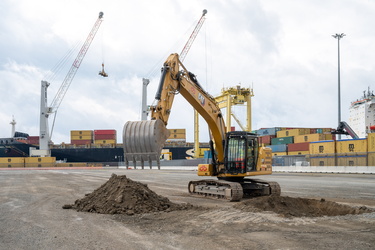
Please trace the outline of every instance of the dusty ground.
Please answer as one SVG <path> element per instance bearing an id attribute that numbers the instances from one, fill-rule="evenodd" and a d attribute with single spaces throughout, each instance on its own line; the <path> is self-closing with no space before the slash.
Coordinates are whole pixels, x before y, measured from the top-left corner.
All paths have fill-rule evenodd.
<path id="1" fill-rule="evenodd" d="M 233 203 L 217 200 L 191 197 L 186 192 L 188 180 L 198 179 L 194 172 L 188 171 L 110 170 L 62 171 L 24 170 L 20 171 L 0 170 L 0 249 L 188 249 L 357 249 L 372 249 L 375 244 L 375 213 L 354 214 L 335 216 L 281 215 L 257 206 L 254 200 L 245 200 L 239 203 Z M 364 206 L 375 209 L 375 178 L 370 175 L 322 175 L 300 174 L 276 174 L 266 178 L 279 181 L 283 197 L 293 197 L 314 198 L 318 205 L 309 205 L 315 207 L 335 201 L 342 205 L 348 205 L 355 211 L 364 211 Z M 66 204 L 71 204 L 78 200 L 84 199 L 108 181 L 114 171 L 118 175 L 123 175 L 145 184 L 158 195 L 169 198 L 167 203 L 180 204 L 191 203 L 193 208 L 181 210 L 170 209 L 163 212 L 134 213 L 133 215 L 121 214 L 102 214 L 87 212 L 78 212 L 73 209 L 61 209 Z M 285 203 L 288 208 L 291 198 L 276 201 L 278 205 Z M 260 204 L 274 206 L 270 200 L 264 201 L 258 200 Z M 127 199 L 123 196 L 118 201 Z"/>

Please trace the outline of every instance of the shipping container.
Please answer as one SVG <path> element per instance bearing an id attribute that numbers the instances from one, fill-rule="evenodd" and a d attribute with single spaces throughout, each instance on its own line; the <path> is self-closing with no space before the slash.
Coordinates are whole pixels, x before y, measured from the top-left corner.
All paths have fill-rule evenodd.
<path id="1" fill-rule="evenodd" d="M 93 139 L 96 140 L 116 140 L 117 137 L 116 134 L 95 134 Z"/>
<path id="2" fill-rule="evenodd" d="M 116 130 L 112 129 L 107 129 L 109 130 L 94 130 L 94 135 L 104 134 L 111 135 L 116 135 L 116 133 L 117 135 Z"/>
<path id="3" fill-rule="evenodd" d="M 287 155 L 287 152 L 272 152 L 272 156 L 283 156 Z"/>
<path id="4" fill-rule="evenodd" d="M 90 144 L 94 141 L 90 140 L 71 140 L 71 144 L 76 145 L 85 145 Z"/>
<path id="5" fill-rule="evenodd" d="M 25 160 L 25 167 L 54 167 L 56 163 L 56 157 L 26 157 Z"/>
<path id="6" fill-rule="evenodd" d="M 272 138 L 271 141 L 271 145 L 286 144 L 290 144 L 294 143 L 294 137 L 292 136 L 290 136 L 288 137 Z"/>
<path id="7" fill-rule="evenodd" d="M 349 139 L 347 140 L 342 140 L 336 141 L 336 147 L 337 153 L 360 153 L 367 152 L 367 140 L 365 139 Z"/>
<path id="8" fill-rule="evenodd" d="M 375 152 L 369 152 L 368 155 L 368 166 L 374 166 L 375 168 Z"/>
<path id="9" fill-rule="evenodd" d="M 325 136 L 326 135 L 317 133 L 315 134 L 310 134 L 300 135 L 294 136 L 294 143 L 312 142 L 315 141 L 325 141 Z"/>
<path id="10" fill-rule="evenodd" d="M 93 140 L 92 136 L 83 135 L 81 136 L 77 135 L 75 136 L 71 136 L 71 141 L 74 140 L 72 141 L 77 140 L 88 140 L 92 141 Z"/>
<path id="11" fill-rule="evenodd" d="M 367 166 L 367 154 L 363 155 L 354 155 L 348 154 L 350 155 L 344 154 L 337 154 L 337 166 Z"/>
<path id="12" fill-rule="evenodd" d="M 278 144 L 276 145 L 268 145 L 267 147 L 271 148 L 272 150 L 272 152 L 287 152 L 287 145 L 285 144 Z"/>
<path id="13" fill-rule="evenodd" d="M 368 152 L 375 152 L 375 133 L 371 133 L 369 134 L 368 135 L 368 139 L 367 137 L 368 145 Z"/>
<path id="14" fill-rule="evenodd" d="M 298 143 L 288 144 L 288 152 L 297 151 L 309 151 L 309 147 L 310 143 L 308 142 L 301 142 L 303 143 Z"/>
<path id="15" fill-rule="evenodd" d="M 91 130 L 74 130 L 70 131 L 71 138 L 73 136 L 91 136 L 92 138 L 93 134 L 93 131 Z"/>
<path id="16" fill-rule="evenodd" d="M 186 134 L 182 133 L 173 133 L 167 138 L 170 139 L 186 139 Z"/>
<path id="17" fill-rule="evenodd" d="M 317 130 L 319 129 L 315 128 L 310 128 L 310 133 L 308 134 L 313 134 L 317 133 Z"/>
<path id="18" fill-rule="evenodd" d="M 336 166 L 336 158 L 334 154 L 328 154 L 324 155 L 310 155 L 310 166 Z"/>
<path id="19" fill-rule="evenodd" d="M 116 140 L 96 140 L 95 139 L 94 144 L 116 144 Z"/>
<path id="20" fill-rule="evenodd" d="M 327 133 L 328 134 L 324 134 L 325 138 L 325 140 L 336 140 L 336 135 L 335 134 Z"/>
<path id="21" fill-rule="evenodd" d="M 275 127 L 273 128 L 263 128 L 256 131 L 256 133 L 260 136 L 276 136 L 276 133 L 281 130 L 281 128 Z"/>
<path id="22" fill-rule="evenodd" d="M 3 157 L 0 157 L 0 168 L 23 168 L 25 163 L 25 158 L 23 157 L 11 157 L 7 158 Z"/>
<path id="23" fill-rule="evenodd" d="M 277 132 L 277 137 L 284 137 L 295 136 L 302 135 L 310 133 L 310 129 L 302 128 L 294 128 L 296 129 L 292 129 L 282 130 Z"/>
<path id="24" fill-rule="evenodd" d="M 171 132 L 169 133 L 176 133 L 180 134 L 181 133 L 186 134 L 186 129 L 167 129 Z"/>
<path id="25" fill-rule="evenodd" d="M 29 136 L 27 139 L 28 143 L 31 144 L 38 145 L 39 143 L 39 136 Z"/>
<path id="26" fill-rule="evenodd" d="M 316 142 L 310 142 L 310 145 L 309 150 L 311 155 L 320 154 L 333 154 L 336 152 L 335 147 L 335 141 L 320 141 Z"/>
<path id="27" fill-rule="evenodd" d="M 276 135 L 267 135 L 265 136 L 260 136 L 259 139 L 259 143 L 266 145 L 270 145 L 271 143 L 271 139 L 276 137 L 274 136 Z"/>
<path id="28" fill-rule="evenodd" d="M 308 150 L 306 151 L 288 151 L 288 155 L 309 155 L 309 151 Z M 289 145 L 293 145 L 291 144 L 288 145 L 289 148 Z"/>
<path id="29" fill-rule="evenodd" d="M 321 133 L 321 134 L 329 132 L 329 133 L 335 129 L 329 128 L 317 128 L 316 131 L 316 133 Z"/>

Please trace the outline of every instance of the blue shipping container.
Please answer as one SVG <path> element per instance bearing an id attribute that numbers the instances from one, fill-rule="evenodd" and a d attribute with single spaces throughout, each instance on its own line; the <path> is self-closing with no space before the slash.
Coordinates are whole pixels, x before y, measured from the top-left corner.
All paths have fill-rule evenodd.
<path id="1" fill-rule="evenodd" d="M 273 128 L 269 128 L 261 129 L 257 130 L 257 134 L 261 136 L 270 135 L 276 135 L 277 131 L 280 131 L 281 129 L 282 128 L 275 127 Z"/>
<path id="2" fill-rule="evenodd" d="M 268 145 L 267 147 L 271 148 L 272 150 L 272 152 L 287 152 L 287 144 L 279 144 L 275 145 Z"/>

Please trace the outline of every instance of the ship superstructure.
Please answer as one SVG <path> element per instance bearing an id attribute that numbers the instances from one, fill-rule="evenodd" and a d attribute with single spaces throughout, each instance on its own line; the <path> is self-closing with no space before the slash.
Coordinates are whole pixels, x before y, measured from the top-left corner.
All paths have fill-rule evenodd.
<path id="1" fill-rule="evenodd" d="M 369 133 L 374 129 L 375 123 L 375 96 L 373 92 L 368 87 L 368 90 L 363 92 L 363 96 L 355 101 L 351 103 L 349 110 L 349 124 L 351 128 L 355 131 L 359 138 L 366 138 Z"/>

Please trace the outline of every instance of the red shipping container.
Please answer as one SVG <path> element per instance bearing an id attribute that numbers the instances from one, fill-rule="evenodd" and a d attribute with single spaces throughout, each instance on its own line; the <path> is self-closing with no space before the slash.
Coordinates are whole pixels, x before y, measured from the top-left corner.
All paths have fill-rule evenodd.
<path id="1" fill-rule="evenodd" d="M 116 134 L 95 134 L 94 136 L 94 140 L 116 140 Z"/>
<path id="2" fill-rule="evenodd" d="M 105 135 L 116 135 L 116 130 L 110 129 L 112 130 L 94 130 L 94 135 L 99 135 L 99 134 L 103 135 L 107 134 Z"/>
<path id="3" fill-rule="evenodd" d="M 308 142 L 302 142 L 304 143 L 300 143 L 288 144 L 288 151 L 292 152 L 293 151 L 309 151 L 309 147 L 310 143 Z"/>
<path id="4" fill-rule="evenodd" d="M 82 145 L 91 144 L 92 142 L 92 140 L 71 140 L 71 144 L 78 145 Z"/>
<path id="5" fill-rule="evenodd" d="M 271 140 L 272 138 L 276 138 L 276 136 L 274 135 L 268 135 L 259 137 L 260 139 L 260 143 L 263 143 L 269 145 L 271 144 Z"/>
<path id="6" fill-rule="evenodd" d="M 29 144 L 39 144 L 39 136 L 29 136 L 28 139 L 27 138 Z"/>
<path id="7" fill-rule="evenodd" d="M 314 134 L 317 133 L 317 129 L 315 128 L 311 128 L 310 130 L 310 134 Z"/>

